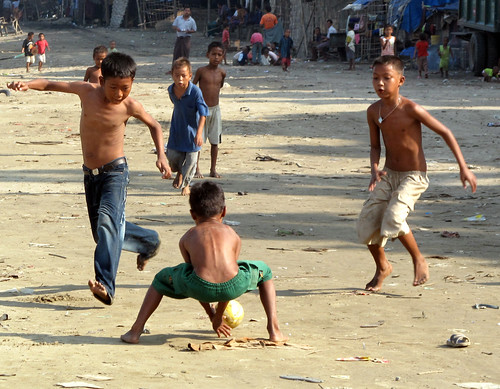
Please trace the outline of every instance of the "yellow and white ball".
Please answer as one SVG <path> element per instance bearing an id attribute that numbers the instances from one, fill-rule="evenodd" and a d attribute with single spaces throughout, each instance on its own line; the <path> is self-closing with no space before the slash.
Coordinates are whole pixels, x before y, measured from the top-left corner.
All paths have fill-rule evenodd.
<path id="1" fill-rule="evenodd" d="M 242 306 L 239 302 L 235 300 L 230 300 L 223 314 L 223 320 L 226 324 L 232 328 L 236 328 L 243 321 L 244 315 L 244 311 Z"/>

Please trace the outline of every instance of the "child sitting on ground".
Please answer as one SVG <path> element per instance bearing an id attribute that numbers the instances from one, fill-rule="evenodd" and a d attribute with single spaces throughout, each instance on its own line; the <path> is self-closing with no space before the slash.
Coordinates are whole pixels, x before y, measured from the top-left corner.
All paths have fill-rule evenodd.
<path id="1" fill-rule="evenodd" d="M 499 71 L 500 67 L 496 66 L 492 68 L 486 68 L 482 71 L 483 81 L 488 82 L 490 82 L 492 79 L 499 80 Z"/>
<path id="2" fill-rule="evenodd" d="M 418 247 L 411 230 L 406 221 L 410 211 L 414 209 L 415 202 L 428 187 L 427 168 L 422 146 L 422 124 L 443 138 L 457 160 L 460 170 L 460 178 L 464 187 L 469 183 L 473 193 L 476 189 L 476 177 L 467 166 L 458 144 L 452 132 L 420 106 L 399 94 L 399 88 L 404 84 L 405 78 L 403 74 L 404 66 L 402 60 L 395 56 L 381 56 L 374 61 L 372 84 L 380 100 L 371 105 L 367 111 L 371 149 L 370 154 L 371 178 L 368 189 L 372 194 L 364 204 L 359 216 L 357 228 L 359 240 L 366 244 L 376 264 L 376 271 L 374 277 L 366 286 L 366 290 L 377 291 L 381 289 L 384 279 L 392 273 L 392 266 L 386 257 L 384 249 L 387 239 L 394 239 L 398 238 L 411 255 L 414 267 L 414 286 L 423 285 L 429 278 L 428 265 Z M 379 171 L 381 148 L 380 137 L 381 133 L 386 151 L 385 167 Z"/>
<path id="3" fill-rule="evenodd" d="M 219 337 L 231 335 L 231 328 L 223 322 L 223 314 L 228 302 L 251 290 L 258 288 L 261 301 L 267 316 L 267 330 L 271 341 L 279 342 L 286 340 L 279 327 L 276 309 L 276 293 L 270 268 L 263 261 L 238 261 L 242 241 L 232 228 L 222 223 L 226 210 L 223 190 L 217 183 L 207 182 L 194 184 L 189 199 L 191 209 L 190 212 L 196 226 L 187 231 L 179 242 L 180 250 L 185 262 L 173 267 L 164 268 L 157 274 L 148 290 L 136 320 L 131 329 L 120 338 L 126 343 L 138 343 L 146 322 L 159 305 L 164 295 L 175 299 L 193 298 L 199 301 L 208 315 L 214 330 Z M 209 303 L 219 302 L 215 308 Z"/>

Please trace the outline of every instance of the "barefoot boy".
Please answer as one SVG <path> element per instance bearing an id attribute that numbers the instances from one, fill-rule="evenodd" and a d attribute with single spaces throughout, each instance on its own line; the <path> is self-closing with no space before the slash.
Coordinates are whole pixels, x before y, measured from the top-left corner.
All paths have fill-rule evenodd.
<path id="1" fill-rule="evenodd" d="M 223 313 L 229 301 L 251 290 L 259 288 L 260 298 L 267 316 L 267 330 L 271 341 L 282 341 L 286 340 L 279 327 L 276 310 L 276 294 L 270 269 L 263 261 L 238 261 L 241 245 L 241 240 L 234 230 L 222 223 L 226 210 L 223 190 L 218 184 L 211 182 L 196 183 L 191 190 L 189 201 L 191 208 L 190 212 L 196 226 L 190 229 L 179 241 L 180 250 L 185 262 L 174 267 L 163 268 L 156 276 L 146 295 L 136 320 L 131 329 L 120 338 L 126 343 L 138 343 L 146 322 L 159 305 L 163 295 L 176 299 L 193 298 L 199 301 L 207 313 L 212 323 L 212 327 L 219 337 L 231 335 L 231 328 L 223 322 Z M 213 302 L 219 302 L 216 308 L 209 304 Z"/>
<path id="2" fill-rule="evenodd" d="M 103 61 L 106 57 L 108 53 L 108 49 L 104 46 L 96 46 L 93 51 L 93 57 L 95 64 L 94 66 L 87 68 L 84 78 L 84 82 L 87 82 L 99 84 L 101 75 L 101 65 Z"/>
<path id="3" fill-rule="evenodd" d="M 192 77 L 192 69 L 189 61 L 186 57 L 181 57 L 174 61 L 172 69 L 172 77 L 175 83 L 168 87 L 168 91 L 170 99 L 174 105 L 168 141 L 166 146 L 167 150 L 167 158 L 173 172 L 177 172 L 172 186 L 177 189 L 181 188 L 181 195 L 189 195 L 191 181 L 194 176 L 196 168 L 198 155 L 203 143 L 203 129 L 209 112 L 200 89 L 190 81 Z"/>
<path id="4" fill-rule="evenodd" d="M 372 193 L 363 206 L 358 220 L 357 231 L 361 242 L 367 244 L 376 264 L 376 271 L 374 277 L 366 286 L 366 290 L 376 291 L 381 289 L 383 281 L 393 270 L 385 255 L 384 248 L 387 239 L 398 238 L 411 255 L 414 267 L 414 287 L 423 284 L 429 279 L 428 266 L 418 247 L 406 220 L 416 201 L 428 186 L 426 163 L 422 147 L 421 124 L 425 125 L 443 138 L 455 156 L 460 169 L 460 178 L 464 187 L 469 183 L 473 193 L 476 189 L 476 177 L 468 168 L 455 138 L 451 131 L 417 104 L 399 94 L 399 88 L 404 84 L 403 63 L 398 57 L 388 55 L 377 58 L 373 65 L 373 86 L 380 100 L 370 106 L 367 111 L 371 147 L 370 152 L 371 177 L 369 189 Z M 380 137 L 382 135 L 386 151 L 385 167 L 379 171 L 381 148 Z"/>
<path id="5" fill-rule="evenodd" d="M 126 187 L 129 175 L 127 162 L 124 156 L 124 137 L 126 121 L 132 116 L 140 120 L 149 127 L 152 138 L 158 151 L 156 165 L 164 178 L 169 178 L 171 174 L 163 149 L 163 138 L 161 126 L 144 109 L 141 104 L 129 97 L 136 70 L 136 65 L 132 58 L 125 54 L 113 53 L 102 62 L 102 74 L 99 84 L 80 82 L 55 82 L 43 79 L 38 79 L 27 82 L 13 82 L 8 85 L 10 89 L 25 91 L 29 89 L 77 94 L 80 98 L 82 107 L 80 131 L 83 159 L 84 183 L 88 212 L 94 239 L 97 244 L 94 255 L 95 279 L 88 282 L 91 291 L 97 299 L 108 305 L 112 304 L 115 291 L 115 282 L 118 265 L 122 249 L 138 253 L 137 268 L 142 271 L 146 262 L 157 253 L 160 243 L 158 235 L 155 231 L 142 228 L 125 220 Z"/>
<path id="6" fill-rule="evenodd" d="M 211 160 L 210 177 L 221 178 L 216 169 L 216 165 L 218 153 L 218 145 L 221 141 L 222 128 L 221 115 L 219 104 L 219 98 L 220 90 L 223 86 L 226 75 L 226 71 L 218 67 L 224 56 L 224 46 L 219 42 L 213 42 L 208 45 L 207 56 L 209 60 L 209 64 L 197 70 L 193 82 L 194 84 L 198 84 L 202 92 L 204 100 L 208 106 L 209 116 L 207 117 L 203 132 L 203 141 L 206 142 L 207 137 L 211 145 Z M 199 167 L 199 156 L 201 151 L 198 155 L 198 159 L 195 177 L 200 178 L 204 178 Z"/>

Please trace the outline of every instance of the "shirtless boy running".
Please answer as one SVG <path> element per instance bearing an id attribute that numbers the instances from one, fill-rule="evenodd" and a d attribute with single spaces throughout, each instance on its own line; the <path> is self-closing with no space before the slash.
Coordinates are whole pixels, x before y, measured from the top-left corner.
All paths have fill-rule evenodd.
<path id="1" fill-rule="evenodd" d="M 226 71 L 218 66 L 223 60 L 225 51 L 221 42 L 213 42 L 209 44 L 206 55 L 209 60 L 209 64 L 197 70 L 193 82 L 196 86 L 199 82 L 199 86 L 209 110 L 209 115 L 206 119 L 203 134 L 203 141 L 206 142 L 207 137 L 211 145 L 211 160 L 210 177 L 221 178 L 216 169 L 216 165 L 218 153 L 218 146 L 221 141 L 222 128 L 221 115 L 219 104 L 219 98 L 220 90 L 223 86 L 226 75 Z M 198 155 L 198 159 L 195 177 L 199 178 L 203 178 L 199 165 L 200 152 Z"/>
<path id="2" fill-rule="evenodd" d="M 428 187 L 427 168 L 422 145 L 422 124 L 441 136 L 453 153 L 459 165 L 462 184 L 466 189 L 466 181 L 470 185 L 472 192 L 476 192 L 476 177 L 467 166 L 458 144 L 452 132 L 420 106 L 399 94 L 399 88 L 404 84 L 403 63 L 397 56 L 386 55 L 375 59 L 373 66 L 373 86 L 380 99 L 368 108 L 367 113 L 370 136 L 370 153 L 371 179 L 369 185 L 370 196 L 363 206 L 358 221 L 357 229 L 360 242 L 367 244 L 376 265 L 375 277 L 366 285 L 366 290 L 377 291 L 381 289 L 384 279 L 392 273 L 392 267 L 385 255 L 384 247 L 387 240 L 398 238 L 412 257 L 414 268 L 413 286 L 423 285 L 429 278 L 428 264 L 420 251 L 406 220 L 416 201 Z M 379 171 L 381 148 L 380 137 L 381 133 L 386 150 L 385 167 Z"/>
<path id="3" fill-rule="evenodd" d="M 166 267 L 158 273 L 147 292 L 135 322 L 130 330 L 120 337 L 126 343 L 138 343 L 146 322 L 159 305 L 164 295 L 176 299 L 194 298 L 200 302 L 211 320 L 212 327 L 219 337 L 231 335 L 231 328 L 223 322 L 223 313 L 229 301 L 236 298 L 250 290 L 259 289 L 260 298 L 267 317 L 267 330 L 271 341 L 277 342 L 286 340 L 279 327 L 276 309 L 276 293 L 270 268 L 263 261 L 238 261 L 242 241 L 232 228 L 222 223 L 226 210 L 223 190 L 218 184 L 206 181 L 194 185 L 191 189 L 189 201 L 191 208 L 190 212 L 196 226 L 187 231 L 179 242 L 180 250 L 185 262 L 173 267 Z M 217 308 L 212 306 L 212 302 L 218 302 Z"/>
<path id="4" fill-rule="evenodd" d="M 138 253 L 137 262 L 137 270 L 143 270 L 147 260 L 156 255 L 160 242 L 157 231 L 142 228 L 125 220 L 125 207 L 126 187 L 129 175 L 127 162 L 124 156 L 124 137 L 127 120 L 132 116 L 138 119 L 148 126 L 158 152 L 156 164 L 164 179 L 171 177 L 171 171 L 163 151 L 163 138 L 161 125 L 148 114 L 140 103 L 129 97 L 137 66 L 130 56 L 120 53 L 112 53 L 102 61 L 102 74 L 99 84 L 83 82 L 56 82 L 43 79 L 38 79 L 27 82 L 12 82 L 7 86 L 13 90 L 24 91 L 31 89 L 41 91 L 53 91 L 76 94 L 81 100 L 82 110 L 80 124 L 80 131 L 83 159 L 84 182 L 88 212 L 94 239 L 97 244 L 94 255 L 95 280 L 89 280 L 88 284 L 91 291 L 97 299 L 108 305 L 112 304 L 115 291 L 115 282 L 121 249 Z"/>

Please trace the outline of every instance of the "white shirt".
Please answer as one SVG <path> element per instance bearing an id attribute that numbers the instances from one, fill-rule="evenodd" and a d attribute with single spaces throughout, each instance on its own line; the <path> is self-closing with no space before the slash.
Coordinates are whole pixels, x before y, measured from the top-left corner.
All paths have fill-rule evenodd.
<path id="1" fill-rule="evenodd" d="M 194 19 L 190 16 L 187 20 L 185 19 L 184 19 L 183 15 L 179 15 L 174 21 L 172 26 L 177 27 L 182 31 L 177 31 L 177 37 L 182 37 L 191 36 L 191 34 L 186 32 L 187 30 L 191 30 L 196 31 L 197 29 L 196 23 Z"/>
<path id="2" fill-rule="evenodd" d="M 329 27 L 327 34 L 327 38 L 329 39 L 331 34 L 336 34 L 337 32 L 337 31 L 333 26 L 333 25 Z"/>
<path id="3" fill-rule="evenodd" d="M 348 44 L 347 43 L 347 47 L 353 51 L 355 50 L 355 33 L 353 30 L 349 30 L 347 34 L 347 37 L 351 38 Z"/>

